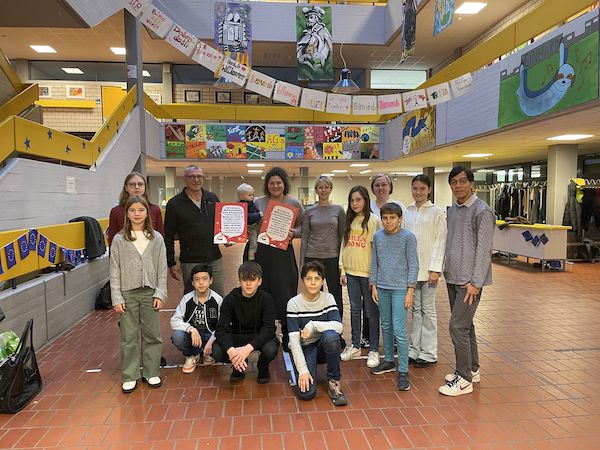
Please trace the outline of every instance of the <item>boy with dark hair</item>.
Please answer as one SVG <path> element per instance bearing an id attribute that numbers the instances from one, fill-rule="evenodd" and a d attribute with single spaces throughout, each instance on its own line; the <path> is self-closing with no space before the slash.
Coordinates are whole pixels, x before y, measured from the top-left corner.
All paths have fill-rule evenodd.
<path id="1" fill-rule="evenodd" d="M 275 313 L 273 301 L 271 295 L 259 288 L 262 281 L 262 270 L 259 264 L 253 261 L 246 261 L 239 267 L 238 272 L 240 287 L 234 289 L 224 298 L 216 333 L 216 341 L 213 347 L 213 355 L 216 360 L 222 362 L 231 362 L 233 369 L 229 382 L 237 382 L 245 379 L 245 372 L 248 366 L 247 359 L 251 352 L 257 349 L 260 353 L 257 365 L 258 369 L 257 383 L 262 384 L 268 383 L 270 379 L 268 365 L 277 355 L 279 344 L 275 336 Z"/>
<path id="2" fill-rule="evenodd" d="M 317 261 L 312 261 L 302 265 L 301 276 L 304 286 L 304 292 L 290 299 L 287 305 L 287 321 L 289 333 L 289 347 L 291 351 L 298 384 L 294 388 L 295 395 L 301 400 L 311 400 L 316 396 L 316 390 L 317 363 L 327 363 L 328 394 L 336 407 L 346 405 L 348 401 L 340 386 L 340 363 L 342 323 L 335 299 L 332 294 L 321 291 L 325 275 L 325 269 L 322 263 Z"/>
<path id="3" fill-rule="evenodd" d="M 215 362 L 211 354 L 215 339 L 214 335 L 218 321 L 220 308 L 223 301 L 222 297 L 210 289 L 213 280 L 211 267 L 206 264 L 200 264 L 193 267 L 191 271 L 191 280 L 194 290 L 184 295 L 170 321 L 173 332 L 171 337 L 172 343 L 185 355 L 185 361 L 182 369 L 183 373 L 192 373 L 195 369 L 197 364 L 203 359 L 205 364 L 211 364 Z"/>

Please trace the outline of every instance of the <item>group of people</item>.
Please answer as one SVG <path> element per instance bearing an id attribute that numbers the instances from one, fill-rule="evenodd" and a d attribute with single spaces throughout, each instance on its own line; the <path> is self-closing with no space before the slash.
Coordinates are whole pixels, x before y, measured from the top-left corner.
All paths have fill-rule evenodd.
<path id="1" fill-rule="evenodd" d="M 393 191 L 392 179 L 382 173 L 371 178 L 372 200 L 366 187 L 355 186 L 349 191 L 347 211 L 329 200 L 334 185 L 329 177 L 319 176 L 314 186 L 319 201 L 304 210 L 300 202 L 290 195 L 290 180 L 285 170 L 275 166 L 264 176 L 264 195 L 255 199 L 252 187 L 246 183 L 237 188 L 238 199 L 248 203 L 249 240 L 244 252 L 244 261 L 238 268 L 239 285 L 225 296 L 223 263 L 219 246 L 213 243 L 216 195 L 203 188 L 204 174 L 201 168 L 191 165 L 184 170 L 185 189 L 167 202 L 163 227 L 159 207 L 149 204 L 142 175 L 134 172 L 126 178 L 119 204 L 110 213 L 110 276 L 113 307 L 120 315 L 122 392 L 132 392 L 142 378 L 152 387 L 161 386 L 159 371 L 162 343 L 158 313 L 166 301 L 167 270 L 176 279 L 184 282 L 184 294 L 171 319 L 172 342 L 185 356 L 182 372 L 191 374 L 199 363 L 232 363 L 231 383 L 245 379 L 249 354 L 259 351 L 257 382 L 261 384 L 270 382 L 269 363 L 276 357 L 280 343 L 276 336 L 276 321 L 280 323 L 282 348 L 291 353 L 296 381 L 293 392 L 304 401 L 316 395 L 317 364 L 326 364 L 327 392 L 335 406 L 348 404 L 341 386 L 340 362 L 362 357 L 361 341 L 368 340 L 367 366 L 374 375 L 397 371 L 397 389 L 410 390 L 409 363 L 418 369 L 437 362 L 437 321 L 434 296 L 440 276 L 444 272 L 452 313 L 449 327 L 456 354 L 456 371 L 447 375 L 438 392 L 451 396 L 469 393 L 480 379 L 476 337 L 473 321 L 483 286 L 491 284 L 491 247 L 495 218 L 490 208 L 474 194 L 474 178 L 471 169 L 455 166 L 447 178 L 457 202 L 445 212 L 430 201 L 431 181 L 425 174 L 412 179 L 411 190 L 414 201 L 407 207 L 389 198 Z M 256 243 L 256 231 L 270 201 L 286 203 L 299 211 L 288 236 L 301 237 L 300 272 L 292 243 L 284 250 Z M 350 303 L 351 342 L 347 347 L 342 336 L 343 306 L 341 288 L 346 284 Z M 143 348 L 140 372 L 138 341 L 140 333 Z M 380 328 L 383 339 L 384 359 L 379 354 Z M 179 240 L 179 265 L 175 259 L 175 240 Z M 413 313 L 410 335 L 407 330 L 408 312 Z M 303 292 L 297 295 L 298 273 L 302 281 Z M 326 281 L 328 293 L 322 292 Z"/>

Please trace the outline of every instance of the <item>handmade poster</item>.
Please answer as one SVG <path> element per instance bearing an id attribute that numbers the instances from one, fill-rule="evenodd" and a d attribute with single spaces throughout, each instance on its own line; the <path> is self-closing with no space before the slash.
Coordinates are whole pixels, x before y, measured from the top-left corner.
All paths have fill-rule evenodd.
<path id="1" fill-rule="evenodd" d="M 165 141 L 179 141 L 183 142 L 185 139 L 185 124 L 165 124 Z"/>
<path id="2" fill-rule="evenodd" d="M 352 115 L 377 115 L 377 96 L 367 95 L 362 95 L 360 96 L 352 96 Z"/>
<path id="3" fill-rule="evenodd" d="M 380 143 L 360 143 L 361 151 L 361 159 L 380 159 Z"/>
<path id="4" fill-rule="evenodd" d="M 214 7 L 214 12 L 215 24 L 214 35 L 215 45 L 223 51 L 224 55 L 248 67 L 251 67 L 252 40 L 251 39 L 251 6 L 247 3 L 223 2 L 215 2 Z"/>
<path id="5" fill-rule="evenodd" d="M 304 160 L 317 160 L 323 158 L 323 143 L 309 143 L 305 142 L 304 147 Z"/>
<path id="6" fill-rule="evenodd" d="M 333 80 L 333 45 L 331 20 L 332 10 L 330 6 L 322 6 L 313 5 L 309 6 L 296 6 L 297 66 L 298 80 L 322 81 Z"/>
<path id="7" fill-rule="evenodd" d="M 356 143 L 360 142 L 361 128 L 360 126 L 350 126 L 342 128 L 342 143 Z"/>
<path id="8" fill-rule="evenodd" d="M 296 207 L 284 203 L 269 201 L 257 241 L 262 244 L 271 246 L 279 249 L 286 250 L 291 239 L 290 232 L 293 228 L 298 211 Z"/>
<path id="9" fill-rule="evenodd" d="M 335 142 L 333 143 L 327 142 L 323 144 L 323 159 L 332 160 L 342 159 L 342 148 L 343 144 L 340 142 Z"/>
<path id="10" fill-rule="evenodd" d="M 227 142 L 235 142 L 246 143 L 246 126 L 238 125 L 227 125 L 226 130 Z"/>
<path id="11" fill-rule="evenodd" d="M 265 139 L 265 148 L 267 152 L 285 152 L 285 135 L 279 134 L 273 134 L 267 133 Z"/>
<path id="12" fill-rule="evenodd" d="M 301 100 L 300 105 L 301 108 L 309 109 L 324 112 L 327 99 L 327 93 L 323 91 L 316 90 L 304 88 L 302 92 Z"/>
<path id="13" fill-rule="evenodd" d="M 273 99 L 280 102 L 288 104 L 292 106 L 298 106 L 302 88 L 298 86 L 288 83 L 281 81 L 276 81 L 273 95 Z"/>
<path id="14" fill-rule="evenodd" d="M 379 114 L 389 114 L 400 113 L 403 111 L 402 98 L 401 94 L 390 94 L 386 95 L 377 96 Z"/>
<path id="15" fill-rule="evenodd" d="M 454 6 L 454 0 L 437 0 L 434 9 L 434 19 L 433 34 L 434 36 L 438 34 L 451 25 L 453 20 Z"/>
<path id="16" fill-rule="evenodd" d="M 245 89 L 259 94 L 265 97 L 270 98 L 272 94 L 275 85 L 276 79 L 255 70 L 251 70 L 249 74 Z"/>
<path id="17" fill-rule="evenodd" d="M 406 112 L 411 111 L 418 109 L 427 107 L 427 97 L 425 89 L 418 90 L 407 92 L 402 94 L 403 105 Z"/>
<path id="18" fill-rule="evenodd" d="M 168 33 L 165 39 L 168 43 L 177 49 L 182 53 L 187 56 L 191 56 L 195 49 L 198 42 L 198 39 L 192 34 L 178 25 L 179 24 L 174 24 L 170 31 Z"/>
<path id="19" fill-rule="evenodd" d="M 166 158 L 186 158 L 186 149 L 184 141 L 166 141 Z"/>
<path id="20" fill-rule="evenodd" d="M 227 142 L 224 140 L 220 141 L 208 140 L 206 143 L 206 153 L 208 159 L 222 159 L 226 158 L 226 154 Z"/>
<path id="21" fill-rule="evenodd" d="M 264 126 L 250 125 L 246 127 L 245 135 L 247 136 L 245 138 L 246 142 L 265 142 L 265 138 L 266 134 Z"/>
<path id="22" fill-rule="evenodd" d="M 219 69 L 224 58 L 224 55 L 220 51 L 216 50 L 204 42 L 200 41 L 192 57 L 193 60 L 199 64 L 207 68 L 213 72 L 217 72 Z"/>
<path id="23" fill-rule="evenodd" d="M 435 107 L 429 107 L 410 112 L 402 116 L 403 131 L 402 134 L 402 150 L 405 155 L 417 153 L 421 151 L 429 150 L 435 147 L 436 125 L 436 120 Z"/>
<path id="24" fill-rule="evenodd" d="M 367 126 L 361 126 L 361 134 L 360 141 L 363 143 L 380 143 L 380 131 L 378 126 L 372 125 Z"/>
<path id="25" fill-rule="evenodd" d="M 444 82 L 437 85 L 426 88 L 426 92 L 428 99 L 428 103 L 433 106 L 450 100 L 451 98 L 449 82 Z"/>
<path id="26" fill-rule="evenodd" d="M 300 145 L 286 145 L 285 158 L 286 159 L 304 159 L 304 147 Z"/>
<path id="27" fill-rule="evenodd" d="M 246 159 L 246 142 L 230 142 L 228 141 L 226 145 L 226 159 Z"/>
<path id="28" fill-rule="evenodd" d="M 159 9 L 154 6 L 151 6 L 144 10 L 140 20 L 143 25 L 151 31 L 161 38 L 165 38 L 166 34 L 170 31 L 173 24 L 173 21 L 165 14 Z"/>
<path id="29" fill-rule="evenodd" d="M 228 81 L 232 82 L 241 86 L 243 86 L 245 82 L 249 71 L 249 67 L 229 57 L 225 57 L 218 73 L 218 75 Z"/>
<path id="30" fill-rule="evenodd" d="M 236 203 L 217 202 L 215 206 L 214 237 L 213 244 L 242 243 L 247 242 L 247 213 L 248 204 L 244 202 Z"/>
<path id="31" fill-rule="evenodd" d="M 403 9 L 403 13 L 404 21 L 403 19 L 402 42 L 400 64 L 402 64 L 408 57 L 413 55 L 415 51 L 416 31 L 417 7 L 416 0 L 404 0 Z"/>
<path id="32" fill-rule="evenodd" d="M 146 8 L 152 4 L 152 0 L 125 0 L 124 5 L 129 12 L 136 17 L 140 16 L 144 10 Z"/>
<path id="33" fill-rule="evenodd" d="M 326 126 L 324 132 L 324 141 L 327 142 L 337 142 L 341 143 L 342 141 L 342 127 L 338 126 Z"/>
<path id="34" fill-rule="evenodd" d="M 190 141 L 205 142 L 206 140 L 206 124 L 185 124 L 185 137 L 186 141 Z"/>
<path id="35" fill-rule="evenodd" d="M 305 126 L 305 143 L 321 143 L 325 142 L 325 128 L 322 126 Z"/>
<path id="36" fill-rule="evenodd" d="M 206 124 L 206 137 L 207 141 L 227 141 L 227 127 L 224 125 L 216 125 Z"/>
<path id="37" fill-rule="evenodd" d="M 466 93 L 471 90 L 472 86 L 472 77 L 470 73 L 461 76 L 450 81 L 450 83 L 454 97 L 458 97 Z"/>
<path id="38" fill-rule="evenodd" d="M 329 93 L 327 97 L 326 113 L 343 114 L 351 114 L 352 96 L 343 94 L 339 94 Z"/>
<path id="39" fill-rule="evenodd" d="M 264 142 L 246 142 L 246 159 L 266 159 L 266 146 Z"/>
<path id="40" fill-rule="evenodd" d="M 358 140 L 351 142 L 342 142 L 342 159 L 361 159 L 361 147 Z"/>
<path id="41" fill-rule="evenodd" d="M 301 126 L 286 126 L 285 129 L 285 141 L 286 145 L 303 145 L 305 138 L 304 128 Z"/>
<path id="42" fill-rule="evenodd" d="M 185 143 L 186 155 L 186 159 L 202 159 L 206 158 L 206 141 L 201 142 L 193 141 L 188 141 Z"/>

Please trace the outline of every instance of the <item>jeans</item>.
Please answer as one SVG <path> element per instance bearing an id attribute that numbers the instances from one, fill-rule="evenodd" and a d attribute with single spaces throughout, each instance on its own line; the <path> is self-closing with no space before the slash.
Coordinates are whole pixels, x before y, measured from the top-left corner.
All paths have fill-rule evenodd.
<path id="1" fill-rule="evenodd" d="M 340 364 L 341 342 L 339 334 L 332 330 L 325 330 L 318 341 L 302 347 L 304 355 L 308 368 L 313 380 L 307 392 L 301 392 L 297 384 L 293 387 L 293 391 L 297 398 L 301 400 L 310 400 L 314 398 L 316 394 L 317 365 L 325 363 L 327 368 L 326 371 L 326 376 L 328 380 L 337 380 L 341 379 Z M 294 365 L 297 380 L 299 375 Z"/>
<path id="2" fill-rule="evenodd" d="M 254 349 L 260 352 L 257 364 L 259 375 L 268 375 L 268 365 L 277 355 L 279 347 L 279 341 L 275 338 L 268 341 L 259 349 Z M 213 345 L 213 357 L 218 362 L 228 363 L 231 362 L 227 353 L 227 349 L 223 349 L 219 343 L 216 340 Z M 242 346 L 250 342 L 249 340 L 246 342 L 238 342 L 237 346 Z"/>
<path id="3" fill-rule="evenodd" d="M 412 322 L 410 336 L 409 358 L 420 359 L 430 362 L 437 362 L 437 316 L 435 303 L 435 299 L 437 284 L 431 286 L 427 280 L 423 282 L 418 282 L 414 294 L 414 298 L 412 310 Z"/>
<path id="4" fill-rule="evenodd" d="M 338 309 L 340 313 L 340 317 L 343 322 L 343 311 L 342 288 L 340 281 L 339 258 L 315 258 L 305 257 L 305 262 L 318 261 L 324 265 L 325 269 L 325 277 L 327 284 L 328 292 L 334 296 Z"/>
<path id="5" fill-rule="evenodd" d="M 191 292 L 194 289 L 191 282 L 191 272 L 194 267 L 199 264 L 207 264 L 212 268 L 213 274 L 213 281 L 211 287 L 211 289 L 223 297 L 225 297 L 224 286 L 224 272 L 223 259 L 220 258 L 213 261 L 205 263 L 188 262 L 184 263 L 180 263 L 183 276 L 184 288 L 184 294 Z"/>
<path id="6" fill-rule="evenodd" d="M 190 333 L 179 330 L 175 330 L 171 336 L 171 340 L 173 344 L 176 348 L 182 352 L 185 357 L 196 356 L 202 353 L 206 344 L 212 335 L 209 331 L 204 331 L 200 332 L 201 340 L 201 345 L 198 347 L 193 346 L 191 337 Z"/>
<path id="7" fill-rule="evenodd" d="M 408 372 L 408 344 L 406 323 L 407 321 L 407 312 L 404 305 L 405 301 L 406 290 L 397 290 L 377 288 L 382 331 L 384 343 L 385 361 L 394 363 L 394 343 L 395 341 L 398 353 L 398 372 Z"/>
<path id="8" fill-rule="evenodd" d="M 154 289 L 146 287 L 122 292 L 125 303 L 125 311 L 119 319 L 122 381 L 135 381 L 141 378 L 140 367 L 140 350 L 138 344 L 139 336 L 141 331 L 142 362 L 143 375 L 146 379 L 159 376 L 160 362 L 162 350 L 162 340 L 160 326 L 160 312 L 153 308 L 153 299 Z"/>
<path id="9" fill-rule="evenodd" d="M 350 275 L 347 275 L 347 286 L 351 309 L 351 325 L 352 345 L 356 348 L 360 348 L 361 331 L 361 315 L 363 304 L 364 305 L 369 325 L 369 331 L 370 351 L 378 352 L 379 342 L 379 309 L 372 299 L 369 287 L 369 278 Z"/>
<path id="10" fill-rule="evenodd" d="M 456 364 L 456 370 L 462 378 L 472 382 L 472 371 L 479 371 L 479 361 L 477 343 L 473 319 L 480 301 L 482 290 L 470 306 L 463 301 L 467 289 L 459 285 L 447 284 L 448 293 L 451 311 L 451 316 L 449 324 L 449 330 L 455 350 Z"/>

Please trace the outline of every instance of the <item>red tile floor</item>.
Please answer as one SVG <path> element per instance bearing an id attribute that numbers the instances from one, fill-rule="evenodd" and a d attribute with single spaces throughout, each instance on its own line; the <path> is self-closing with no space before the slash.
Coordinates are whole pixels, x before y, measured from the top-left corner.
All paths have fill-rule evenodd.
<path id="1" fill-rule="evenodd" d="M 448 310 L 444 284 L 438 288 L 439 362 L 430 368 L 410 370 L 412 388 L 408 393 L 395 390 L 394 374 L 371 376 L 363 359 L 342 363 L 343 386 L 349 398 L 349 406 L 334 408 L 324 391 L 324 374 L 319 374 L 320 391 L 315 401 L 299 402 L 292 395 L 281 355 L 273 362 L 271 384 L 257 385 L 252 375 L 235 387 L 228 384 L 230 369 L 226 366 L 199 367 L 192 375 L 182 374 L 179 368 L 162 369 L 163 388 L 151 390 L 144 385 L 128 396 L 120 392 L 119 349 L 116 316 L 112 311 L 95 312 L 38 353 L 45 388 L 26 409 L 15 415 L 0 415 L 0 448 L 121 448 L 260 449 L 367 449 L 410 448 L 571 449 L 600 448 L 600 265 L 569 265 L 567 272 L 541 272 L 519 265 L 494 264 L 494 286 L 485 289 L 477 317 L 482 379 L 472 394 L 456 398 L 444 397 L 436 392 L 444 374 L 453 370 L 453 349 L 447 332 Z M 170 344 L 168 323 L 171 313 L 165 312 L 162 317 L 164 354 L 170 364 L 181 364 L 183 359 Z M 226 265 L 233 268 L 240 259 L 241 248 L 232 248 L 225 250 Z M 171 279 L 169 308 L 178 301 L 181 287 Z M 226 282 L 229 288 L 235 285 L 235 271 L 230 269 Z"/>

